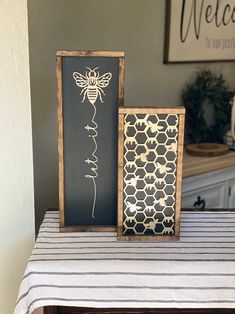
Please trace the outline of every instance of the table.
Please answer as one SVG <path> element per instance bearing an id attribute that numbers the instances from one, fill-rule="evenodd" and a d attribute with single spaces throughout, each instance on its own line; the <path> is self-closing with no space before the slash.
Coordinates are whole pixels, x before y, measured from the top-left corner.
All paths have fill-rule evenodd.
<path id="1" fill-rule="evenodd" d="M 106 313 L 140 313 L 139 308 L 143 308 L 142 313 L 173 313 L 170 309 L 179 309 L 173 311 L 181 312 L 185 309 L 193 309 L 189 313 L 193 313 L 199 308 L 201 313 L 235 313 L 235 211 L 231 211 L 182 212 L 181 219 L 181 237 L 179 242 L 117 242 L 115 232 L 101 233 L 59 233 L 59 213 L 55 211 L 46 213 L 34 248 L 22 279 L 17 303 L 14 314 L 29 314 L 39 307 L 45 307 L 45 313 L 101 313 L 100 307 L 106 309 Z M 76 307 L 81 309 L 72 308 L 68 312 L 66 306 Z M 124 307 L 131 310 L 119 310 Z M 219 312 L 214 309 L 225 309 Z"/>
<path id="2" fill-rule="evenodd" d="M 235 152 L 231 151 L 227 154 L 219 156 L 213 157 L 205 157 L 193 156 L 184 151 L 183 174 L 183 178 L 185 178 L 210 172 L 223 169 L 229 168 L 235 166 Z"/>

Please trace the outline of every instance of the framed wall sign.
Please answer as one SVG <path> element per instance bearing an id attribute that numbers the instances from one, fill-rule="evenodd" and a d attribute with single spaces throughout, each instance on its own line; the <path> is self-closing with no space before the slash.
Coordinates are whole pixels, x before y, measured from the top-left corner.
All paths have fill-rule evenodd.
<path id="1" fill-rule="evenodd" d="M 235 60 L 235 39 L 234 35 L 235 21 L 235 5 L 234 0 L 175 0 L 166 0 L 165 38 L 164 63 L 187 62 L 200 62 L 223 61 L 231 61 Z"/>
<path id="2" fill-rule="evenodd" d="M 116 214 L 117 210 L 117 160 L 118 108 L 123 107 L 124 57 L 124 52 L 108 51 L 57 51 L 58 116 L 59 131 L 58 140 L 59 164 L 59 191 L 60 225 L 60 231 L 105 231 L 114 230 L 117 222 Z"/>
<path id="3" fill-rule="evenodd" d="M 182 165 L 184 126 L 185 109 L 181 107 L 175 107 L 171 108 L 120 108 L 119 113 L 119 153 L 118 158 L 119 162 L 118 173 L 118 240 L 155 240 L 160 239 L 171 240 L 179 238 L 179 226 L 181 199 Z"/>

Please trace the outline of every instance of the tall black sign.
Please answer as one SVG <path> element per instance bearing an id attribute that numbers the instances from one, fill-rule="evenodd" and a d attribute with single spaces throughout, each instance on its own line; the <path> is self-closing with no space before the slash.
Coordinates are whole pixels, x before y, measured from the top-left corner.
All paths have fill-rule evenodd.
<path id="1" fill-rule="evenodd" d="M 58 51 L 57 56 L 58 109 L 59 133 L 59 167 L 60 195 L 60 224 L 61 230 L 110 230 L 117 224 L 117 184 L 118 108 L 123 105 L 124 54 L 120 52 L 82 51 Z"/>

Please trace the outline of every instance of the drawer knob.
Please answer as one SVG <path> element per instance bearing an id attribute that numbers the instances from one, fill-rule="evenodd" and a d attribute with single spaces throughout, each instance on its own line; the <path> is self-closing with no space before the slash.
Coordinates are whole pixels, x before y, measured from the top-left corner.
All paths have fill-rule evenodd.
<path id="1" fill-rule="evenodd" d="M 201 209 L 205 208 L 206 204 L 206 201 L 199 196 L 198 196 L 196 201 L 194 202 L 193 207 L 196 208 L 201 208 Z"/>

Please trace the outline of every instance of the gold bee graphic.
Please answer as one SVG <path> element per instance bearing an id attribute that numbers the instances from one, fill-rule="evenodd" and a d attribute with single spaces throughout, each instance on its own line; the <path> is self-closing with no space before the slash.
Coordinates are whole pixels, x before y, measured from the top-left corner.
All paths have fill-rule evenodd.
<path id="1" fill-rule="evenodd" d="M 137 176 L 125 181 L 125 183 L 134 187 L 136 187 L 137 183 L 138 179 L 139 181 L 140 176 L 138 174 Z"/>
<path id="2" fill-rule="evenodd" d="M 159 125 L 157 124 L 159 123 L 154 123 L 150 121 L 147 121 L 149 127 L 152 133 L 156 133 L 156 132 L 161 130 L 165 128 L 164 127 Z"/>
<path id="3" fill-rule="evenodd" d="M 99 72 L 95 72 L 99 67 L 92 69 L 88 67 L 85 67 L 89 70 L 88 74 L 86 70 L 85 76 L 82 74 L 78 72 L 73 72 L 73 77 L 75 80 L 77 85 L 82 88 L 80 95 L 84 94 L 83 95 L 82 103 L 86 98 L 86 97 L 93 106 L 99 96 L 100 101 L 103 103 L 103 101 L 102 96 L 105 95 L 103 88 L 107 87 L 112 77 L 112 73 L 108 72 L 100 76 Z"/>
<path id="4" fill-rule="evenodd" d="M 151 221 L 148 223 L 144 223 L 145 228 L 148 229 L 152 229 L 154 232 L 157 223 L 158 221 L 158 219 L 157 219 L 153 221 Z"/>
<path id="5" fill-rule="evenodd" d="M 159 198 L 159 199 L 154 201 L 154 205 L 156 205 L 156 204 L 161 206 L 162 207 L 168 206 L 166 204 L 166 202 L 168 198 L 167 194 L 166 196 L 165 196 L 161 198 Z"/>
<path id="6" fill-rule="evenodd" d="M 142 208 L 142 207 L 132 203 L 128 201 L 126 202 L 127 204 L 127 210 L 129 207 L 129 209 L 131 213 L 135 212 L 140 209 Z"/>
<path id="7" fill-rule="evenodd" d="M 165 165 L 163 165 L 158 162 L 155 164 L 157 165 L 157 169 L 161 175 L 162 174 L 172 170 L 172 168 Z"/>
<path id="8" fill-rule="evenodd" d="M 135 156 L 135 160 L 139 160 L 138 159 L 142 161 L 143 162 L 147 162 L 148 161 L 147 158 L 150 152 L 150 150 L 149 149 L 145 149 L 147 150 L 143 153 L 138 154 L 140 155 Z"/>

